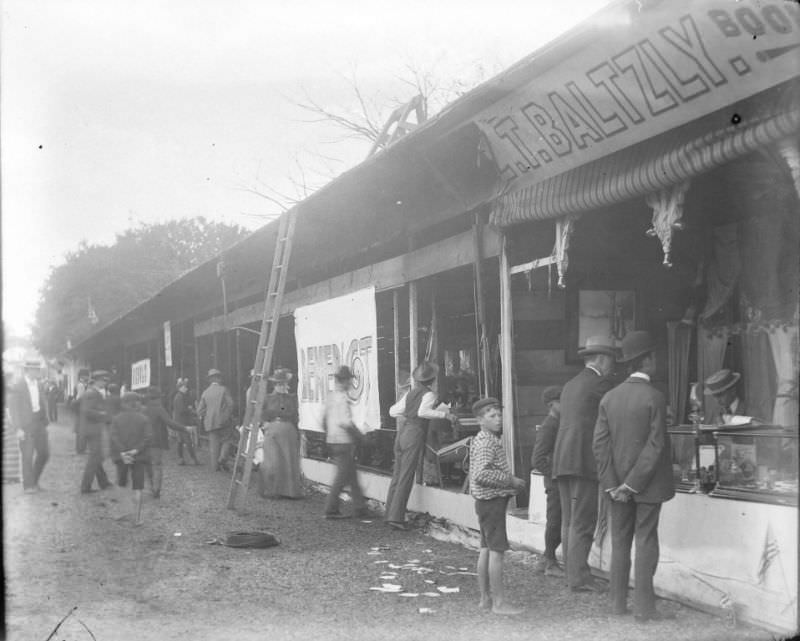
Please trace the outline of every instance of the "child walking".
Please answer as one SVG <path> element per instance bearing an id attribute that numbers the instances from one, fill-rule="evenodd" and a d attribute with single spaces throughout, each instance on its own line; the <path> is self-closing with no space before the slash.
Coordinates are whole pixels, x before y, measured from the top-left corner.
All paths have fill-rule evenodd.
<path id="1" fill-rule="evenodd" d="M 129 472 L 132 480 L 133 496 L 133 513 L 134 523 L 137 527 L 142 524 L 142 499 L 149 447 L 152 439 L 152 428 L 147 417 L 142 411 L 141 397 L 136 392 L 126 392 L 121 399 L 121 411 L 111 420 L 110 441 L 112 458 L 116 464 L 118 473 L 117 482 L 120 487 L 126 486 Z"/>
<path id="2" fill-rule="evenodd" d="M 512 475 L 499 437 L 502 430 L 502 413 L 499 401 L 491 396 L 475 401 L 472 407 L 473 413 L 478 420 L 481 429 L 472 442 L 470 453 L 470 492 L 475 500 L 475 507 L 480 529 L 480 548 L 477 569 L 481 609 L 490 610 L 495 614 L 514 615 L 523 612 L 509 604 L 505 597 L 503 583 L 503 564 L 505 551 L 509 549 L 506 528 L 506 509 L 509 498 L 525 487 L 525 481 Z"/>

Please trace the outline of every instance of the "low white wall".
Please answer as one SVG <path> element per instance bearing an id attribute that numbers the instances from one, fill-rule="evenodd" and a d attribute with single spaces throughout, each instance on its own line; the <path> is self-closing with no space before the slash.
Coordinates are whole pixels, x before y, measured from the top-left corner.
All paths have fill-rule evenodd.
<path id="1" fill-rule="evenodd" d="M 778 632 L 795 632 L 797 628 L 798 550 L 797 508 L 793 507 L 710 497 L 704 494 L 677 493 L 675 498 L 663 505 L 659 525 L 660 559 L 655 578 L 655 588 L 659 595 L 718 612 L 732 605 L 738 618 Z M 542 477 L 534 472 L 531 476 L 531 502 L 528 521 L 509 517 L 509 537 L 514 544 L 539 551 L 544 549 L 545 499 Z M 592 567 L 607 573 L 610 569 L 611 543 L 609 530 L 593 547 L 589 559 Z M 761 579 L 758 573 L 769 537 L 778 551 Z"/>
<path id="2" fill-rule="evenodd" d="M 436 487 L 415 485 L 408 501 L 408 510 L 425 513 L 444 518 L 463 527 L 478 529 L 477 517 L 474 512 L 474 502 L 470 495 L 441 489 Z M 389 476 L 359 470 L 358 476 L 363 492 L 368 498 L 384 502 L 390 482 Z M 305 458 L 302 461 L 303 472 L 309 480 L 327 485 L 332 483 L 335 466 L 331 463 Z"/>

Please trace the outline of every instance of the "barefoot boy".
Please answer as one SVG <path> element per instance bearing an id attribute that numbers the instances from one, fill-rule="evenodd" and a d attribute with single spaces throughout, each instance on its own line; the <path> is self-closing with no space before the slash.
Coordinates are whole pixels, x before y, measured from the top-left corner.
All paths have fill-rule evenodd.
<path id="1" fill-rule="evenodd" d="M 512 475 L 499 437 L 502 430 L 502 414 L 499 401 L 488 396 L 477 401 L 472 406 L 473 413 L 478 420 L 481 430 L 472 442 L 470 453 L 470 493 L 475 499 L 475 508 L 480 528 L 480 549 L 477 569 L 480 594 L 480 607 L 498 614 L 511 615 L 518 614 L 522 611 L 513 607 L 505 599 L 503 584 L 503 565 L 504 553 L 509 547 L 506 530 L 506 510 L 508 499 L 526 486 L 523 480 Z"/>
<path id="2" fill-rule="evenodd" d="M 134 519 L 137 526 L 142 524 L 142 492 L 144 485 L 145 470 L 148 458 L 148 449 L 152 439 L 152 428 L 146 415 L 142 413 L 141 397 L 137 393 L 127 392 L 121 397 L 121 411 L 112 419 L 110 436 L 112 456 L 118 468 L 118 484 L 123 488 L 127 483 L 128 471 L 131 473 L 134 496 Z"/>

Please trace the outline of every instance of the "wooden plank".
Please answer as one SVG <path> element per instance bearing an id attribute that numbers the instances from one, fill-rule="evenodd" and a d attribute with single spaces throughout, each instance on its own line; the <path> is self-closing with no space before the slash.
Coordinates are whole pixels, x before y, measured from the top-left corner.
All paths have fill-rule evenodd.
<path id="1" fill-rule="evenodd" d="M 472 234 L 471 230 L 414 251 L 286 293 L 280 310 L 283 315 L 291 314 L 299 306 L 337 297 L 374 285 L 378 291 L 394 289 L 412 281 L 455 268 L 472 264 L 474 254 Z M 263 314 L 263 301 L 229 312 L 228 318 L 230 327 L 259 321 Z M 499 256 L 500 241 L 498 233 L 487 226 L 482 235 L 482 251 L 485 259 Z M 200 336 L 223 330 L 223 319 L 221 315 L 195 324 L 195 335 Z"/>
<path id="2" fill-rule="evenodd" d="M 507 241 L 504 234 L 501 249 L 499 271 L 501 303 L 501 338 L 501 363 L 502 403 L 506 410 L 503 414 L 503 429 L 502 440 L 507 459 L 512 462 L 512 474 L 514 471 L 515 436 L 513 427 L 514 417 L 514 388 L 513 365 L 514 352 L 513 343 L 513 319 L 509 265 L 507 251 Z M 516 507 L 516 502 L 512 500 Z"/>
<path id="3" fill-rule="evenodd" d="M 399 315 L 399 291 L 394 289 L 393 293 L 393 355 L 394 377 L 395 395 L 401 386 L 400 377 L 400 338 Z M 395 400 L 396 396 L 393 396 L 391 400 Z"/>
<path id="4" fill-rule="evenodd" d="M 409 344 L 411 373 L 419 363 L 418 344 L 418 295 L 416 282 L 410 282 L 409 285 Z"/>

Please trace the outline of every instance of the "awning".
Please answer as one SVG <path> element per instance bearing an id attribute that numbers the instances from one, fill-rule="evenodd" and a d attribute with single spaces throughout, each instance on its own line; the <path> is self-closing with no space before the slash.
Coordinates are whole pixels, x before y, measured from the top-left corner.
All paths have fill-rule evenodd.
<path id="1" fill-rule="evenodd" d="M 495 201 L 492 216 L 493 225 L 506 226 L 530 220 L 541 220 L 596 209 L 664 189 L 748 154 L 764 146 L 780 142 L 800 131 L 800 103 L 795 92 L 792 100 L 784 102 L 785 106 L 778 112 L 769 114 L 743 118 L 734 108 L 611 155 L 573 170 L 500 196 Z M 715 120 L 730 122 L 727 126 L 709 129 L 708 125 Z"/>

